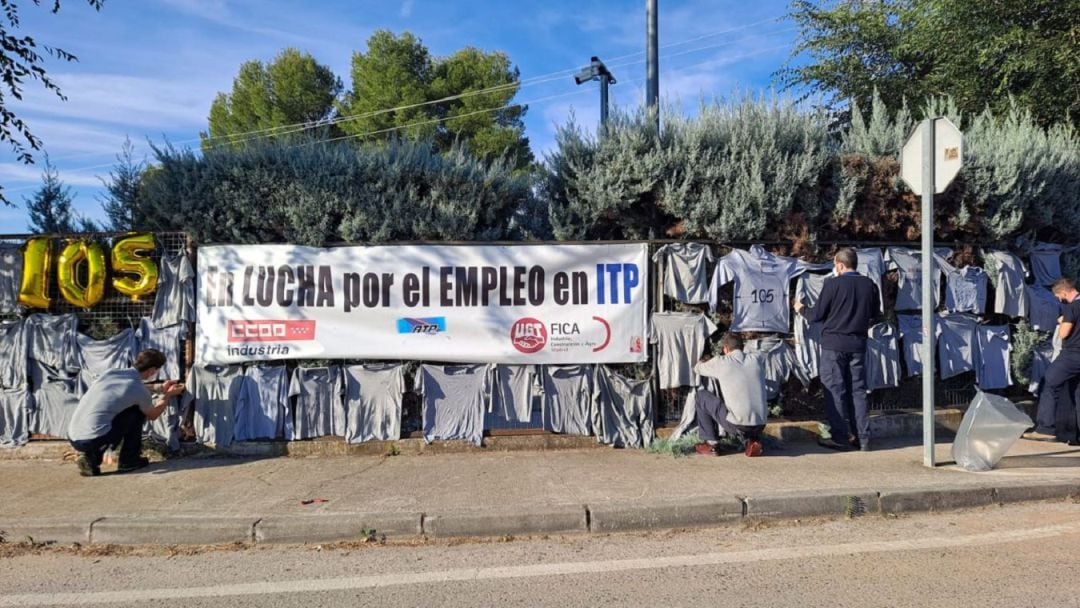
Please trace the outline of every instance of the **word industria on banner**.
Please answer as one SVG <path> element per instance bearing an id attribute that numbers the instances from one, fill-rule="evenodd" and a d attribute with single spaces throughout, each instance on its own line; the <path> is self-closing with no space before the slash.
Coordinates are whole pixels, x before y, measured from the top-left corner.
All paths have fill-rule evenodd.
<path id="1" fill-rule="evenodd" d="M 399 281 L 394 273 L 349 271 L 341 273 L 341 282 L 334 282 L 334 268 L 328 265 L 245 266 L 239 273 L 220 270 L 213 266 L 206 268 L 203 281 L 204 299 L 207 306 L 334 308 L 340 299 L 343 311 L 395 306 L 392 296 L 396 289 L 405 307 L 489 307 L 542 306 L 549 300 L 560 306 L 590 304 L 590 279 L 596 286 L 596 304 L 632 304 L 634 290 L 641 282 L 640 270 L 635 263 L 596 264 L 594 271 L 553 272 L 549 280 L 543 266 L 459 266 L 421 267 L 418 272 L 403 273 Z M 335 283 L 342 285 L 342 294 L 335 293 Z"/>

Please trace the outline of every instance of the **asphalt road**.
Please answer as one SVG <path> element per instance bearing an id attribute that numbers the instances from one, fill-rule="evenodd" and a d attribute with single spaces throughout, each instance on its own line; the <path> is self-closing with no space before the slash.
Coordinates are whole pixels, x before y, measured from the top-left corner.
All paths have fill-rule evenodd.
<path id="1" fill-rule="evenodd" d="M 757 524 L 684 531 L 479 541 L 436 541 L 401 544 L 359 544 L 346 546 L 167 548 L 31 548 L 0 544 L 0 607 L 57 605 L 254 607 L 375 606 L 753 606 L 757 607 L 794 606 L 1074 606 L 1079 607 L 1080 504 L 1065 501 L 893 518 L 867 516 L 852 520 Z"/>

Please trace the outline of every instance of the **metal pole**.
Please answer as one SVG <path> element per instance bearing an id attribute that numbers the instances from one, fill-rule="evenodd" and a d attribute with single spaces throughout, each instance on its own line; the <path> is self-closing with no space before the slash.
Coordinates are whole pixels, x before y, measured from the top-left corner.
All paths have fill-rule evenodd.
<path id="1" fill-rule="evenodd" d="M 935 268 L 933 250 L 935 171 L 935 118 L 924 120 L 922 170 L 921 243 L 922 257 L 921 261 L 922 311 L 922 379 L 923 431 L 923 466 L 935 467 L 935 444 L 934 359 L 935 353 L 933 273 Z"/>
<path id="2" fill-rule="evenodd" d="M 648 110 L 652 115 L 657 133 L 660 127 L 658 102 L 659 98 L 658 53 L 658 13 L 657 0 L 646 0 L 647 20 L 647 71 L 646 104 Z"/>
<path id="3" fill-rule="evenodd" d="M 608 120 L 609 90 L 608 92 L 610 77 L 606 75 L 600 75 L 600 87 L 601 103 L 600 114 L 601 130 L 605 133 Z"/>

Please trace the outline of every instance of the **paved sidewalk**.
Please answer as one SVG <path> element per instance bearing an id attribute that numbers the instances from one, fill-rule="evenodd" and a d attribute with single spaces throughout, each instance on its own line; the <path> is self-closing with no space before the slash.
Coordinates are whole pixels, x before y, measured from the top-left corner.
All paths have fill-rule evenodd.
<path id="1" fill-rule="evenodd" d="M 994 472 L 968 473 L 948 464 L 933 471 L 921 466 L 921 448 L 911 439 L 886 441 L 872 453 L 832 453 L 810 444 L 789 444 L 754 460 L 740 454 L 715 458 L 692 456 L 680 458 L 637 451 L 608 449 L 306 458 L 183 458 L 157 463 L 135 474 L 80 478 L 72 464 L 53 460 L 0 460 L 3 499 L 0 503 L 0 529 L 8 541 L 26 539 L 61 542 L 197 544 L 227 542 L 322 542 L 359 539 L 366 535 L 408 536 L 515 535 L 713 525 L 753 517 L 797 518 L 958 508 L 1024 500 L 1057 499 L 1080 495 L 1080 450 L 1063 445 L 1021 440 Z M 939 459 L 949 461 L 949 444 L 938 444 Z"/>

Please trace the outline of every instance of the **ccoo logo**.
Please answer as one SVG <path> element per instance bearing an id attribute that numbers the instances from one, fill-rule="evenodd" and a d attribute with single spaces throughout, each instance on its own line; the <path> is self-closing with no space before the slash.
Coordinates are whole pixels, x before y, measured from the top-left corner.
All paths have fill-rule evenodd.
<path id="1" fill-rule="evenodd" d="M 536 319 L 526 317 L 518 320 L 511 326 L 510 335 L 512 343 L 518 351 L 528 354 L 536 353 L 544 348 L 548 340 L 548 333 L 543 323 Z"/>

